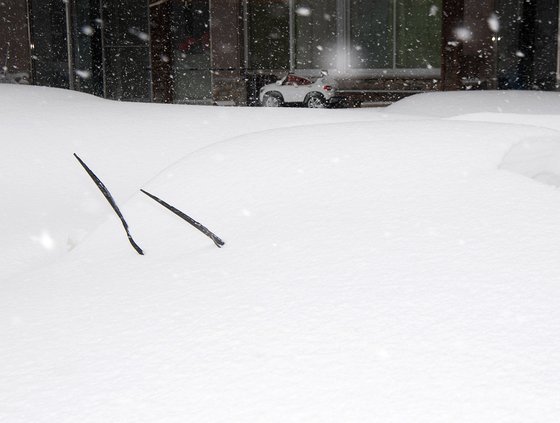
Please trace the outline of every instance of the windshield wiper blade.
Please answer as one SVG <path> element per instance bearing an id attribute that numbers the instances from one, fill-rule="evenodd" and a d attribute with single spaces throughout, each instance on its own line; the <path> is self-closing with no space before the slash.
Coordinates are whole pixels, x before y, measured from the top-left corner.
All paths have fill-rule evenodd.
<path id="1" fill-rule="evenodd" d="M 226 243 L 216 235 L 203 225 L 181 211 L 162 200 L 156 196 L 142 189 L 140 191 L 172 212 L 190 224 L 204 234 L 210 238 L 219 249 Z"/>
<path id="2" fill-rule="evenodd" d="M 75 152 L 74 155 L 79 162 L 86 171 L 91 178 L 105 197 L 119 218 L 126 232 L 129 241 L 132 246 L 139 255 L 144 255 L 143 251 L 136 243 L 132 237 L 129 230 L 128 225 L 117 205 L 114 199 L 109 191 L 103 183 L 93 172 L 80 158 Z"/>

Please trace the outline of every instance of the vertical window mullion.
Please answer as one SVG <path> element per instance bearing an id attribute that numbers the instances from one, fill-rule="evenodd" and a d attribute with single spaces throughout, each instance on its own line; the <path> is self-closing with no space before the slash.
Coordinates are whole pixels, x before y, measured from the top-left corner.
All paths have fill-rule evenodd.
<path id="1" fill-rule="evenodd" d="M 345 40 L 344 44 L 346 49 L 345 60 L 345 64 L 344 64 L 346 71 L 350 67 L 351 61 L 350 55 L 352 52 L 351 38 L 350 34 L 351 30 L 351 0 L 344 0 L 345 12 L 345 20 L 344 18 L 345 26 L 344 34 Z"/>
<path id="2" fill-rule="evenodd" d="M 108 96 L 107 90 L 106 59 L 106 53 L 105 26 L 103 0 L 99 0 L 99 16 L 100 22 L 99 22 L 101 34 L 101 38 L 102 72 L 103 96 L 105 98 L 109 97 Z"/>
<path id="3" fill-rule="evenodd" d="M 247 0 L 243 0 L 243 32 L 244 64 L 244 69 L 246 72 L 249 67 L 249 35 L 248 30 L 249 32 L 248 25 L 248 9 Z"/>
<path id="4" fill-rule="evenodd" d="M 337 57 L 336 62 L 336 70 L 340 72 L 346 70 L 348 62 L 347 56 L 350 52 L 347 48 L 348 38 L 346 34 L 349 30 L 349 26 L 347 23 L 347 19 L 346 0 L 337 0 L 337 10 L 336 8 L 337 16 L 336 15 L 337 23 L 337 49 L 336 53 Z"/>
<path id="5" fill-rule="evenodd" d="M 559 23 L 557 31 L 557 74 L 556 76 L 557 86 L 560 85 L 560 8 L 559 6 L 558 21 Z"/>
<path id="6" fill-rule="evenodd" d="M 393 34 L 392 40 L 393 40 L 392 63 L 392 68 L 393 70 L 397 68 L 397 41 L 398 43 L 397 36 L 397 14 L 398 0 L 392 0 L 393 4 L 393 26 L 392 30 Z"/>
<path id="7" fill-rule="evenodd" d="M 74 91 L 75 87 L 74 60 L 73 32 L 73 15 L 72 4 L 70 1 L 66 1 L 65 4 L 66 25 L 67 47 L 67 52 L 68 60 L 67 64 L 68 70 L 68 75 L 69 89 Z"/>
<path id="8" fill-rule="evenodd" d="M 149 101 L 152 102 L 154 101 L 154 97 L 153 86 L 154 86 L 153 79 L 153 72 L 152 53 L 151 49 L 153 44 L 148 43 L 148 74 L 149 96 Z M 149 15 L 149 0 L 145 0 L 146 9 L 148 10 L 148 22 L 147 29 L 148 39 L 151 40 L 151 27 L 149 23 L 150 18 Z"/>
<path id="9" fill-rule="evenodd" d="M 289 59 L 289 68 L 290 72 L 293 72 L 295 68 L 295 25 L 294 18 L 295 20 L 294 0 L 289 0 Z"/>

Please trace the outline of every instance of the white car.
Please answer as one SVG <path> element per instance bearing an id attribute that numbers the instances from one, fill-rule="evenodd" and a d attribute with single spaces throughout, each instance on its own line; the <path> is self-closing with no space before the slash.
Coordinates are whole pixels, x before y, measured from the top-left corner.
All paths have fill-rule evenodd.
<path id="1" fill-rule="evenodd" d="M 265 107 L 280 107 L 286 104 L 302 104 L 307 107 L 312 108 L 323 108 L 340 100 L 336 95 L 338 86 L 336 82 L 325 75 L 314 80 L 292 74 L 289 74 L 275 83 L 266 85 L 261 88 L 259 95 L 260 104 Z"/>

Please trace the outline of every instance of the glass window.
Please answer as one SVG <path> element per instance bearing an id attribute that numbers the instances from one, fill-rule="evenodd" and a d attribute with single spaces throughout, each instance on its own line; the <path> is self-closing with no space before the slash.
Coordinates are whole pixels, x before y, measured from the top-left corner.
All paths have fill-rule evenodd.
<path id="1" fill-rule="evenodd" d="M 30 5 L 32 12 L 31 29 L 33 42 L 32 49 L 33 71 L 33 80 L 35 84 L 39 85 L 63 88 L 69 88 L 68 69 L 68 49 L 66 29 L 66 6 L 64 2 L 53 0 L 31 0 Z"/>
<path id="2" fill-rule="evenodd" d="M 393 68 L 393 51 L 394 47 L 393 38 L 393 14 L 394 8 L 392 0 L 352 0 L 350 10 L 350 63 L 353 68 Z"/>
<path id="3" fill-rule="evenodd" d="M 436 68 L 440 66 L 441 60 L 441 0 L 397 0 L 397 4 L 396 63 L 396 68 Z"/>
<path id="4" fill-rule="evenodd" d="M 134 0 L 121 0 L 117 1 L 111 0 L 102 0 L 103 4 L 103 17 L 105 44 L 114 47 L 119 46 L 146 45 L 148 40 L 149 28 L 148 13 L 148 9 L 145 2 Z"/>
<path id="5" fill-rule="evenodd" d="M 105 64 L 107 97 L 112 99 L 134 101 L 150 101 L 150 93 L 151 87 L 149 69 L 149 57 L 144 48 L 108 47 L 105 49 L 106 59 Z"/>
<path id="6" fill-rule="evenodd" d="M 337 21 L 337 0 L 295 0 L 294 5 L 295 35 L 296 57 L 296 68 L 305 69 L 332 69 L 336 68 L 340 65 L 339 61 L 341 58 L 338 54 L 344 55 L 344 51 L 339 52 L 338 46 Z"/>
<path id="7" fill-rule="evenodd" d="M 248 44 L 249 68 L 254 69 L 288 69 L 290 64 L 290 41 L 289 18 L 290 9 L 288 0 L 247 0 L 247 8 L 249 37 Z"/>
<path id="8" fill-rule="evenodd" d="M 249 67 L 253 69 L 287 69 L 289 61 L 296 69 L 336 69 L 342 71 L 350 69 L 428 69 L 441 67 L 441 10 L 442 0 L 247 0 L 249 39 L 248 45 Z"/>
<path id="9" fill-rule="evenodd" d="M 99 4 L 99 0 L 76 0 L 74 10 L 74 48 L 75 88 L 80 91 L 85 92 L 99 96 L 103 96 L 103 78 L 102 55 L 102 33 Z"/>
<path id="10" fill-rule="evenodd" d="M 171 28 L 173 48 L 173 57 L 168 59 L 172 61 L 173 96 L 174 102 L 186 102 L 207 101 L 212 98 L 211 89 L 211 70 L 209 12 L 209 0 L 192 0 L 180 1 L 176 0 L 172 2 L 171 17 Z"/>
<path id="11" fill-rule="evenodd" d="M 105 76 L 107 97 L 112 99 L 138 101 L 151 101 L 151 79 L 149 49 L 149 22 L 148 9 L 145 4 L 134 0 L 121 0 L 117 2 L 109 0 L 103 0 L 102 16 L 104 28 L 103 34 L 105 43 L 104 48 Z"/>

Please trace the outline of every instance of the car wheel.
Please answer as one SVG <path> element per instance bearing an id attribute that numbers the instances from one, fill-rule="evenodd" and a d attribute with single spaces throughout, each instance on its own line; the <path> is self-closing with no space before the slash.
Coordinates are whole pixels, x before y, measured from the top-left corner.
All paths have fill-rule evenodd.
<path id="1" fill-rule="evenodd" d="M 277 93 L 265 93 L 263 97 L 262 105 L 265 107 L 281 107 L 283 104 L 283 99 L 281 95 Z"/>
<path id="2" fill-rule="evenodd" d="M 325 100 L 323 96 L 317 93 L 318 94 L 310 94 L 307 99 L 305 105 L 309 108 L 325 108 L 326 104 Z"/>

